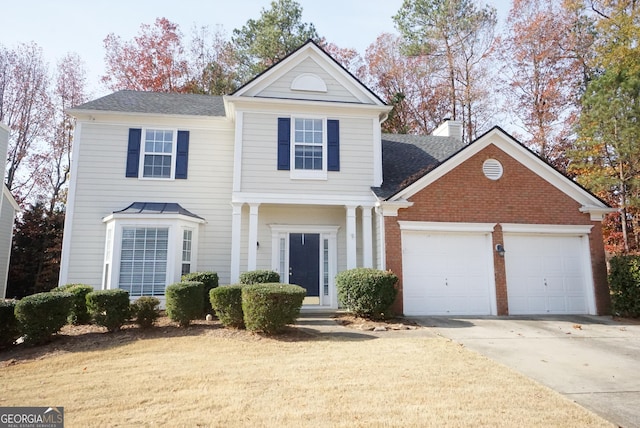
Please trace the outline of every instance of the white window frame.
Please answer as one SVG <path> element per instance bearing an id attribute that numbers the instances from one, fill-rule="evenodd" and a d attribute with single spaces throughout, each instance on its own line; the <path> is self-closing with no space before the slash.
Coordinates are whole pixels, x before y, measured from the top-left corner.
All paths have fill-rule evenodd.
<path id="1" fill-rule="evenodd" d="M 326 180 L 328 176 L 327 173 L 328 152 L 327 147 L 327 117 L 308 115 L 291 116 L 290 137 L 290 178 L 295 179 L 320 180 Z M 322 124 L 322 169 L 314 170 L 300 169 L 296 169 L 295 154 L 296 145 L 312 145 L 308 143 L 297 143 L 295 138 L 296 124 L 296 120 L 320 120 Z"/>
<path id="2" fill-rule="evenodd" d="M 182 266 L 183 231 L 187 229 L 192 231 L 191 272 L 197 271 L 199 231 L 198 225 L 204 223 L 204 220 L 179 214 L 123 214 L 117 213 L 106 217 L 103 221 L 106 225 L 105 252 L 105 261 L 103 273 L 103 289 L 119 289 L 120 266 L 122 247 L 122 236 L 124 228 L 168 228 L 167 268 L 165 286 L 181 280 Z M 164 296 L 156 296 L 160 300 L 164 303 Z"/>
<path id="3" fill-rule="evenodd" d="M 139 168 L 139 173 L 138 178 L 145 180 L 175 180 L 176 161 L 177 151 L 177 136 L 178 132 L 177 128 L 150 127 L 146 128 L 142 128 L 142 132 L 140 145 Z M 146 136 L 148 131 L 161 131 L 165 132 L 168 131 L 172 132 L 172 149 L 171 154 L 156 152 L 146 152 Z M 170 172 L 169 177 L 153 177 L 144 175 L 144 163 L 146 155 L 159 155 L 170 156 Z"/>
<path id="4" fill-rule="evenodd" d="M 193 258 L 194 248 L 193 242 L 194 234 L 195 233 L 193 228 L 189 228 L 183 227 L 182 230 L 182 234 L 181 269 L 181 275 L 186 274 L 182 271 L 184 270 L 184 265 L 189 264 L 189 273 L 194 272 L 193 268 L 192 270 L 194 257 Z M 184 246 L 187 241 L 185 238 L 185 233 L 190 233 L 189 240 L 188 259 L 185 259 L 185 250 Z"/>

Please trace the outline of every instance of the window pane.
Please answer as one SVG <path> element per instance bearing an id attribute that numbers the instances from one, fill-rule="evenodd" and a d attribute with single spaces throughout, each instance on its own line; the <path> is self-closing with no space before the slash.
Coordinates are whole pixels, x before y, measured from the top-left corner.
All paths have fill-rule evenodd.
<path id="1" fill-rule="evenodd" d="M 171 170 L 173 146 L 173 131 L 169 130 L 156 130 L 148 129 L 145 134 L 143 176 L 155 178 L 170 178 L 171 174 Z"/>
<path id="2" fill-rule="evenodd" d="M 131 296 L 152 295 L 163 295 L 166 283 L 166 273 L 168 242 L 168 228 L 123 228 L 120 268 L 119 287 L 128 291 Z"/>

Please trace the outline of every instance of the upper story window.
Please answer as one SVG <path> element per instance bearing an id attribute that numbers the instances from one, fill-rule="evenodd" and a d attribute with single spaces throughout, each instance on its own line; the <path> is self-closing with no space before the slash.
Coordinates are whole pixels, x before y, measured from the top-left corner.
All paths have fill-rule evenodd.
<path id="1" fill-rule="evenodd" d="M 323 170 L 324 151 L 326 146 L 324 143 L 323 120 L 319 119 L 306 119 L 296 118 L 294 121 L 295 124 L 294 129 L 294 168 L 297 170 Z"/>
<path id="2" fill-rule="evenodd" d="M 340 171 L 340 133 L 338 120 L 320 118 L 300 117 L 293 118 L 284 117 L 278 119 L 278 128 L 277 145 L 278 149 L 277 162 L 277 170 L 289 170 L 291 179 L 327 179 L 327 171 Z"/>
<path id="3" fill-rule="evenodd" d="M 172 169 L 175 144 L 174 141 L 174 132 L 171 130 L 167 130 L 145 129 L 144 154 L 142 157 L 143 167 L 143 177 L 150 178 L 172 178 Z"/>
<path id="4" fill-rule="evenodd" d="M 186 179 L 188 167 L 189 137 L 189 131 L 175 130 L 130 128 L 129 132 L 126 167 L 126 177 L 139 178 L 168 179 Z"/>

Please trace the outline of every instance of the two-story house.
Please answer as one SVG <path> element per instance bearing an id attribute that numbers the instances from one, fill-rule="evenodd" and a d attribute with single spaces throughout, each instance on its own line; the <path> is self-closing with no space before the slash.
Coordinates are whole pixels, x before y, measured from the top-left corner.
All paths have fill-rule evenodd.
<path id="1" fill-rule="evenodd" d="M 69 110 L 77 120 L 60 277 L 60 283 L 86 283 L 98 288 L 124 288 L 131 296 L 154 295 L 163 298 L 166 285 L 177 281 L 184 272 L 211 270 L 219 273 L 221 283 L 235 283 L 243 270 L 270 269 L 279 272 L 282 280 L 307 288 L 305 307 L 336 310 L 338 302 L 334 279 L 339 271 L 356 267 L 391 269 L 400 277 L 397 311 L 409 314 L 593 313 L 606 311 L 608 304 L 600 221 L 608 206 L 549 166 L 497 127 L 466 147 L 462 143 L 459 122 L 447 121 L 431 136 L 381 135 L 381 125 L 392 109 L 311 40 L 234 93 L 223 97 L 201 95 L 120 91 Z M 563 267 L 545 263 L 560 260 Z"/>

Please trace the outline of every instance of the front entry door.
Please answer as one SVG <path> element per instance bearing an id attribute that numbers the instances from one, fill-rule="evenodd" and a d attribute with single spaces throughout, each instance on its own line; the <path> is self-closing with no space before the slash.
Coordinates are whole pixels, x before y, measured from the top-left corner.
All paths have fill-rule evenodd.
<path id="1" fill-rule="evenodd" d="M 314 298 L 319 305 L 320 289 L 319 285 L 320 269 L 320 234 L 296 233 L 290 233 L 289 238 L 289 283 L 301 286 L 307 290 L 307 298 Z"/>

